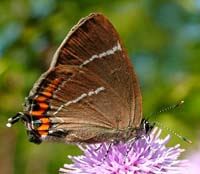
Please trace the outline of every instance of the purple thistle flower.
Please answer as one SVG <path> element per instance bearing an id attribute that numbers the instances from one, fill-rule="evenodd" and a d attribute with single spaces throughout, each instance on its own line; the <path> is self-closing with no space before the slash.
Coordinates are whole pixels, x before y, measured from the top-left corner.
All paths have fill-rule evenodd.
<path id="1" fill-rule="evenodd" d="M 183 174 L 189 174 L 187 173 L 192 174 L 199 174 L 200 170 L 200 144 L 199 147 L 191 152 L 189 152 L 191 153 L 187 155 L 187 158 L 189 162 L 189 164 L 186 170 L 184 170 Z"/>
<path id="2" fill-rule="evenodd" d="M 100 144 L 101 149 L 98 149 L 99 145 L 96 144 L 83 146 L 79 146 L 85 155 L 78 156 L 68 156 L 73 162 L 73 164 L 65 164 L 63 168 L 59 169 L 61 173 L 79 174 L 133 174 L 162 174 L 166 173 L 175 174 L 181 173 L 187 165 L 187 160 L 179 160 L 177 159 L 184 150 L 179 148 L 180 144 L 169 148 L 165 146 L 170 140 L 170 135 L 163 139 L 158 139 L 162 131 L 155 128 L 150 135 L 145 138 L 138 139 L 134 142 L 121 142 L 115 145 L 112 145 L 104 161 L 102 162 L 104 158 L 107 151 L 109 145 L 105 143 Z M 127 155 L 127 148 L 132 146 L 130 150 Z"/>

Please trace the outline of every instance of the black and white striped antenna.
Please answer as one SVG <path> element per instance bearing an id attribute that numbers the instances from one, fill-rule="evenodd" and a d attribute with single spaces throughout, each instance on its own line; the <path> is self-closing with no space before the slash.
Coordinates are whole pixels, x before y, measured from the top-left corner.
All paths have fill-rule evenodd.
<path id="1" fill-rule="evenodd" d="M 188 139 L 185 137 L 184 137 L 171 129 L 170 128 L 165 126 L 159 122 L 158 121 L 154 121 L 156 122 L 153 122 L 153 124 L 158 126 L 159 127 L 164 129 L 168 131 L 172 134 L 184 141 L 190 144 L 192 144 L 192 141 Z M 178 107 L 182 106 L 184 103 L 184 102 L 182 99 L 181 101 L 174 105 L 166 107 L 167 108 L 164 108 L 157 112 L 153 114 L 152 115 L 156 116 L 160 114 L 160 113 L 167 112 L 171 110 L 173 110 Z"/>

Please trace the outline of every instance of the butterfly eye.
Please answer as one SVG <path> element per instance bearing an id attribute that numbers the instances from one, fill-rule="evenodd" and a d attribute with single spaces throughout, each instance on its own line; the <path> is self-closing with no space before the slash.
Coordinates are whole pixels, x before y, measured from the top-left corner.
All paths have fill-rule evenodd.
<path id="1" fill-rule="evenodd" d="M 146 133 L 148 133 L 150 129 L 150 126 L 148 121 L 145 121 L 144 125 Z"/>
<path id="2" fill-rule="evenodd" d="M 142 121 L 141 127 L 142 125 L 142 130 L 144 130 L 146 134 L 150 132 L 153 127 L 150 125 L 149 121 L 148 121 L 144 119 Z"/>

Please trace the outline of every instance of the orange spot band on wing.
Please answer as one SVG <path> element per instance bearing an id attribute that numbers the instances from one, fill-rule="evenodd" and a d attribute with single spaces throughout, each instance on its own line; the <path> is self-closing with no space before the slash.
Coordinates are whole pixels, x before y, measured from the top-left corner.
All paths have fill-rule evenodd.
<path id="1" fill-rule="evenodd" d="M 41 135 L 48 135 L 48 132 L 43 130 L 39 130 L 38 133 Z"/>
<path id="2" fill-rule="evenodd" d="M 42 118 L 40 119 L 42 123 L 43 124 L 50 124 L 50 122 L 49 118 Z"/>
<path id="3" fill-rule="evenodd" d="M 49 127 L 50 127 L 49 124 L 43 124 L 38 128 L 36 129 L 39 131 L 46 131 L 44 130 L 48 131 Z"/>
<path id="4" fill-rule="evenodd" d="M 47 100 L 47 97 L 45 96 L 41 96 L 43 95 L 39 96 L 36 98 L 36 101 L 41 102 L 43 102 Z"/>
<path id="5" fill-rule="evenodd" d="M 49 86 L 45 88 L 45 91 L 47 91 L 51 92 L 55 90 L 55 88 L 52 88 L 49 84 Z"/>
<path id="6" fill-rule="evenodd" d="M 59 79 L 55 79 L 52 81 L 51 82 L 45 89 L 44 87 L 44 91 L 42 93 L 46 98 L 46 99 L 50 98 L 53 94 L 54 90 L 56 90 L 61 80 Z M 38 100 L 43 101 L 45 101 L 42 99 L 44 99 L 41 95 L 40 97 L 39 95 Z"/>
<path id="7" fill-rule="evenodd" d="M 42 115 L 44 112 L 44 110 L 40 110 L 36 111 L 32 111 L 30 114 L 34 116 L 42 116 Z"/>
<path id="8" fill-rule="evenodd" d="M 47 87 L 51 88 L 56 89 L 58 85 L 58 83 L 61 81 L 57 80 L 54 80 L 53 83 L 49 84 L 49 86 Z"/>
<path id="9" fill-rule="evenodd" d="M 44 103 L 38 103 L 41 109 L 45 109 L 45 110 L 49 107 L 48 104 Z"/>
<path id="10" fill-rule="evenodd" d="M 48 91 L 47 92 L 46 90 L 42 92 L 44 95 L 50 98 L 52 95 L 52 93 Z"/>

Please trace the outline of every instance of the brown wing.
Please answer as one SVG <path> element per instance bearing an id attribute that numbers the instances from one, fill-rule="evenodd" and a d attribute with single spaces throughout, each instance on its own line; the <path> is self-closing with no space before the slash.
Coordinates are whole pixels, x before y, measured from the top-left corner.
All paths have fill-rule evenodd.
<path id="1" fill-rule="evenodd" d="M 141 121 L 142 117 L 142 98 L 137 78 L 127 54 L 117 32 L 109 21 L 104 15 L 95 13 L 79 21 L 79 23 L 71 30 L 58 49 L 55 54 L 52 62 L 51 67 L 62 65 L 75 65 L 80 67 L 84 67 L 98 76 L 98 78 L 106 82 L 118 95 L 122 103 L 124 104 L 120 106 L 127 109 L 129 114 L 127 115 L 123 114 L 120 116 L 120 120 L 128 120 L 127 126 L 128 124 L 134 127 L 138 127 Z M 124 127 L 125 125 L 119 123 L 119 127 Z"/>
<path id="2" fill-rule="evenodd" d="M 31 100 L 30 108 L 24 108 L 29 111 L 34 112 L 33 103 L 32 99 L 37 101 L 41 100 L 41 96 L 45 96 L 49 106 L 50 106 L 46 114 L 54 125 L 52 129 L 60 130 L 65 130 L 65 138 L 67 142 L 71 142 L 80 141 L 84 142 L 89 141 L 94 142 L 108 140 L 110 137 L 102 137 L 102 131 L 108 136 L 112 137 L 112 133 L 117 130 L 124 130 L 128 127 L 136 128 L 140 125 L 142 117 L 141 114 L 142 110 L 141 105 L 142 100 L 137 78 L 130 61 L 119 37 L 113 26 L 103 14 L 92 14 L 81 20 L 71 31 L 61 45 L 54 56 L 52 63 L 49 69 L 36 83 L 33 89 L 30 93 L 28 100 Z M 36 115 L 39 113 L 35 113 L 31 115 Z M 100 140 L 98 136 L 101 136 Z"/>

